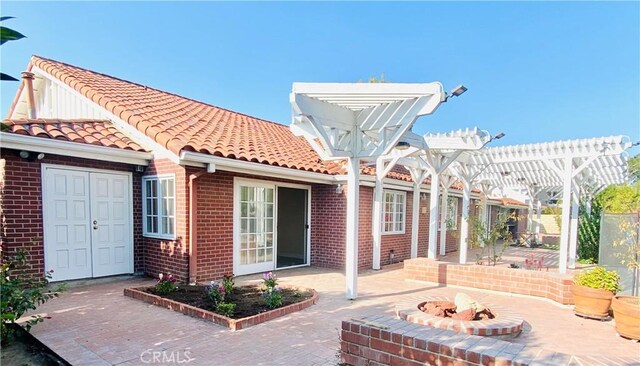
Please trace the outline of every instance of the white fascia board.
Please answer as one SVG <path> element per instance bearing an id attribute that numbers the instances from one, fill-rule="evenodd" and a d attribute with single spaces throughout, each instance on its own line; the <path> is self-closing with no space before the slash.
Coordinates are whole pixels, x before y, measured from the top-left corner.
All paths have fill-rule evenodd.
<path id="1" fill-rule="evenodd" d="M 142 152 L 80 143 L 51 139 L 0 132 L 0 140 L 2 148 L 21 150 L 81 158 L 138 165 L 148 165 L 149 161 L 153 159 L 153 154 L 146 152 Z"/>
<path id="2" fill-rule="evenodd" d="M 211 164 L 215 165 L 215 170 L 227 171 L 232 172 L 262 176 L 315 183 L 332 184 L 338 183 L 335 175 L 312 172 L 290 168 L 281 167 L 246 161 L 228 158 L 219 157 L 201 153 L 191 152 L 182 152 L 181 157 L 180 164 L 187 165 L 204 167 Z"/>
<path id="3" fill-rule="evenodd" d="M 109 120 L 122 132 L 133 140 L 140 144 L 144 148 L 153 152 L 154 158 L 165 158 L 179 165 L 179 157 L 161 145 L 151 138 L 147 136 L 136 128 L 88 98 L 58 79 L 34 65 L 32 68 L 32 72 L 48 79 L 62 88 L 79 97 L 86 102 L 89 107 L 96 108 L 105 118 Z M 86 118 L 80 116 L 77 118 Z"/>

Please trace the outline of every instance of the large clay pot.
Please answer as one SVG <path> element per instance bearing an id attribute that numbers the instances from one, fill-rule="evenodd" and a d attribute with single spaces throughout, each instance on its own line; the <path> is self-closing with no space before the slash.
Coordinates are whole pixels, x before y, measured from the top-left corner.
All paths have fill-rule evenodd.
<path id="1" fill-rule="evenodd" d="M 573 284 L 571 290 L 575 304 L 575 312 L 579 315 L 588 317 L 602 319 L 608 317 L 609 310 L 614 294 L 610 291 L 602 289 L 596 289 Z"/>
<path id="2" fill-rule="evenodd" d="M 612 302 L 612 306 L 616 325 L 616 331 L 623 337 L 640 340 L 640 297 L 635 296 L 615 296 Z"/>

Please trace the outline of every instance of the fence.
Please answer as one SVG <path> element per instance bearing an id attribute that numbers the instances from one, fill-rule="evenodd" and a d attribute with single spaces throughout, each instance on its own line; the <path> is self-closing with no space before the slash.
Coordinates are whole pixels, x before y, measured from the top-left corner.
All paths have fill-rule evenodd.
<path id="1" fill-rule="evenodd" d="M 622 294 L 638 295 L 640 288 L 640 280 L 638 270 L 632 270 L 627 267 L 626 263 L 633 260 L 638 263 L 638 250 L 640 234 L 640 213 L 622 214 L 603 213 L 601 221 L 599 251 L 599 264 L 604 267 L 610 270 L 615 270 L 620 275 L 621 279 Z M 621 260 L 625 261 L 624 265 Z"/>

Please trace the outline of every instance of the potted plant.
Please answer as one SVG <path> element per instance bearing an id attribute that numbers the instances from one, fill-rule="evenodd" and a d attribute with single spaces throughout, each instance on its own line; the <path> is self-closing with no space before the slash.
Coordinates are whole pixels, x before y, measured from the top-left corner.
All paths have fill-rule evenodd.
<path id="1" fill-rule="evenodd" d="M 640 212 L 636 216 L 629 220 L 621 220 L 619 227 L 622 234 L 621 239 L 614 241 L 613 245 L 621 250 L 615 254 L 619 258 L 621 263 L 626 266 L 632 271 L 634 280 L 638 278 L 640 251 Z M 616 324 L 616 331 L 623 337 L 640 340 L 640 297 L 636 296 L 624 296 L 620 295 L 614 297 L 612 301 L 612 307 Z M 637 295 L 635 282 L 632 287 L 632 295 Z"/>
<path id="2" fill-rule="evenodd" d="M 574 283 L 571 289 L 574 298 L 575 306 L 575 314 L 590 318 L 602 319 L 607 318 L 613 297 L 619 290 L 619 276 L 617 272 L 613 271 L 609 271 L 602 267 L 595 267 L 595 268 L 576 274 L 574 278 Z"/>

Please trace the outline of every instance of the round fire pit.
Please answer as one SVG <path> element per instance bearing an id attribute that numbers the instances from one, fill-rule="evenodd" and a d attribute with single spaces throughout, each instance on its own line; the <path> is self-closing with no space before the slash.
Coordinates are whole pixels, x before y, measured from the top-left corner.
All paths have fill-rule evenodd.
<path id="1" fill-rule="evenodd" d="M 517 337 L 521 332 L 525 321 L 516 313 L 501 306 L 489 304 L 485 304 L 491 311 L 494 317 L 493 319 L 472 320 L 462 320 L 428 314 L 420 310 L 426 303 L 435 303 L 439 304 L 453 302 L 446 297 L 421 297 L 402 301 L 396 305 L 396 313 L 399 318 L 414 323 L 468 334 L 506 339 Z"/>

